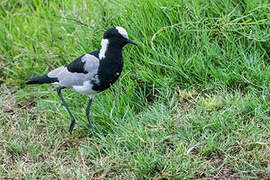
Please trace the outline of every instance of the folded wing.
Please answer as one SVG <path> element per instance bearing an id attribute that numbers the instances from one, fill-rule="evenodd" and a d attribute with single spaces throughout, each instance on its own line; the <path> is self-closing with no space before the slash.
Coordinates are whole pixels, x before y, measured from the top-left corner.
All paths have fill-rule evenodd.
<path id="1" fill-rule="evenodd" d="M 56 83 L 66 87 L 79 86 L 83 85 L 85 81 L 87 81 L 92 80 L 97 73 L 99 65 L 99 60 L 96 56 L 89 54 L 85 54 L 75 60 L 66 66 L 62 66 L 58 68 L 53 70 L 49 73 L 48 72 L 48 77 L 52 78 L 56 78 L 58 79 L 58 83 Z"/>

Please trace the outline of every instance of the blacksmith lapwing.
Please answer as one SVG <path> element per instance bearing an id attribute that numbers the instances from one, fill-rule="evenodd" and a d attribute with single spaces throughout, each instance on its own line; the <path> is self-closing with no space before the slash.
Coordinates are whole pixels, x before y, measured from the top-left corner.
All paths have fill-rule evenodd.
<path id="1" fill-rule="evenodd" d="M 127 32 L 124 28 L 120 27 L 114 27 L 107 30 L 104 34 L 103 38 L 101 42 L 101 49 L 81 56 L 66 66 L 62 66 L 53 70 L 46 75 L 34 77 L 29 81 L 25 84 L 41 84 L 48 83 L 60 85 L 56 90 L 63 103 L 67 110 L 70 116 L 71 120 L 69 131 L 71 134 L 75 124 L 75 119 L 70 110 L 61 93 L 61 90 L 65 88 L 72 88 L 76 91 L 83 94 L 88 95 L 90 99 L 86 109 L 86 114 L 89 124 L 90 128 L 92 128 L 92 124 L 89 115 L 90 107 L 94 98 L 96 94 L 109 88 L 119 77 L 122 71 L 123 66 L 122 49 L 128 43 L 132 44 L 137 45 L 137 44 L 129 39 Z"/>

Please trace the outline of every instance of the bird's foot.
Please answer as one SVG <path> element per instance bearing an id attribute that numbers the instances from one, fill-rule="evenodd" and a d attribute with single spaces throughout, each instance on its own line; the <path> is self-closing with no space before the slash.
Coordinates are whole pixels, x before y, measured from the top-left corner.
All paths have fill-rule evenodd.
<path id="1" fill-rule="evenodd" d="M 92 129 L 93 127 L 91 120 L 88 118 L 88 120 L 89 128 Z"/>
<path id="2" fill-rule="evenodd" d="M 71 136 L 72 134 L 72 132 L 75 125 L 75 118 L 73 118 L 75 117 L 71 118 L 71 123 L 69 128 L 69 132 Z"/>

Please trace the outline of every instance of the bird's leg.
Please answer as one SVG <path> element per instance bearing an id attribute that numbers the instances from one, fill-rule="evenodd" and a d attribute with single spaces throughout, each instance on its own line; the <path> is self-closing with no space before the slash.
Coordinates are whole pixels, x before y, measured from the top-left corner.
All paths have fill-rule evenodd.
<path id="1" fill-rule="evenodd" d="M 68 112 L 70 116 L 71 120 L 71 122 L 69 130 L 70 134 L 72 134 L 72 131 L 75 125 L 75 119 L 70 110 L 62 95 L 61 90 L 66 88 L 64 87 L 58 87 L 57 90 L 57 92 L 62 101 Z"/>
<path id="2" fill-rule="evenodd" d="M 93 99 L 93 97 L 90 97 L 90 99 L 86 109 L 86 114 L 88 121 L 90 129 L 91 127 L 92 129 L 92 123 L 89 117 L 90 107 L 92 103 Z"/>

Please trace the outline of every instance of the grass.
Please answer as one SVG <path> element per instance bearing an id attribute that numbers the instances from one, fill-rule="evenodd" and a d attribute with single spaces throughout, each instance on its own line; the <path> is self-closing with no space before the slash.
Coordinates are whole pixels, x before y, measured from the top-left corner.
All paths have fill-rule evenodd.
<path id="1" fill-rule="evenodd" d="M 270 65 L 270 22 L 269 15 L 270 5 L 267 0 L 256 1 L 250 0 L 241 1 L 235 0 L 212 1 L 198 0 L 194 1 L 160 0 L 147 1 L 117 0 L 104 1 L 82 0 L 77 1 L 65 0 L 60 1 L 34 0 L 1 0 L 0 5 L 0 140 L 0 174 L 2 178 L 45 179 L 212 179 L 270 179 L 270 147 L 269 143 L 270 131 Z M 57 67 L 68 63 L 82 54 L 98 49 L 103 31 L 114 25 L 120 25 L 127 29 L 130 38 L 139 43 L 138 47 L 129 46 L 124 48 L 125 67 L 120 79 L 111 89 L 102 93 L 95 98 L 91 112 L 94 128 L 89 130 L 84 110 L 88 100 L 86 96 L 80 95 L 71 90 L 63 92 L 77 120 L 73 135 L 69 135 L 68 130 L 70 119 L 53 87 L 49 85 L 35 86 L 27 86 L 23 84 L 32 76 L 44 74 Z"/>

